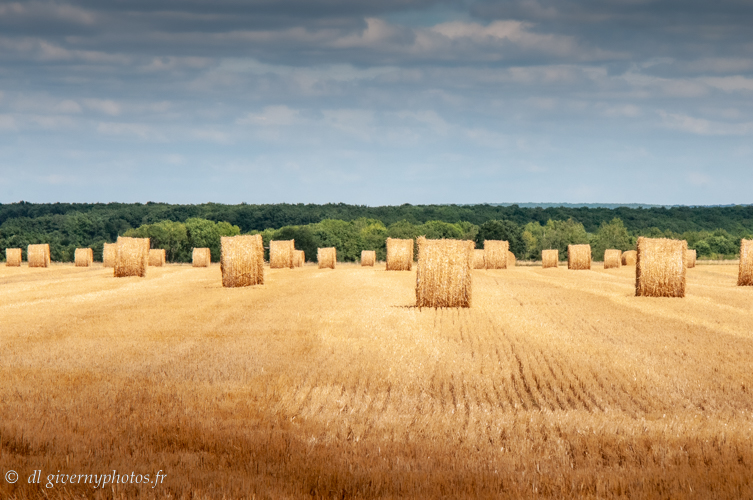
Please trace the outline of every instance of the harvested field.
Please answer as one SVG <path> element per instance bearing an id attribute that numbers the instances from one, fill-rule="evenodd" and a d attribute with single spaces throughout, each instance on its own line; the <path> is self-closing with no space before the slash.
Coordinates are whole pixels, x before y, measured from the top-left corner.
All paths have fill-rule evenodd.
<path id="1" fill-rule="evenodd" d="M 263 287 L 223 289 L 218 264 L 203 268 L 166 264 L 139 280 L 113 279 L 111 269 L 54 263 L 46 270 L 0 266 L 0 380 L 0 471 L 16 470 L 21 479 L 13 486 L 0 477 L 0 498 L 348 498 L 750 498 L 753 494 L 750 466 L 753 461 L 753 331 L 753 288 L 736 286 L 738 265 L 700 265 L 688 276 L 685 300 L 634 298 L 634 267 L 584 273 L 520 266 L 512 272 L 490 270 L 473 274 L 473 307 L 458 310 L 414 307 L 416 272 L 386 273 L 384 263 L 371 268 L 339 263 L 337 273 L 306 266 L 298 271 L 267 270 Z M 27 479 L 37 468 L 48 473 L 165 473 L 167 478 L 159 485 L 119 485 L 95 491 L 90 485 L 29 485 Z"/>

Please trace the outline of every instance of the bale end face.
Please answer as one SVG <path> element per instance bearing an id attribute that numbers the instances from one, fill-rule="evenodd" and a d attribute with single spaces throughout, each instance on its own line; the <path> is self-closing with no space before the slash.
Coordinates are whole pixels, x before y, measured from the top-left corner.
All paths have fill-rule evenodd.
<path id="1" fill-rule="evenodd" d="M 637 253 L 634 249 L 629 251 L 626 251 L 622 253 L 621 261 L 623 266 L 632 266 L 636 265 L 637 259 Z"/>
<path id="2" fill-rule="evenodd" d="M 262 236 L 258 235 L 243 235 L 231 237 L 221 237 L 221 263 L 222 283 L 224 287 L 242 287 L 264 284 L 264 252 Z"/>
<path id="3" fill-rule="evenodd" d="M 209 248 L 194 248 L 192 252 L 192 267 L 209 267 L 211 260 L 211 252 Z"/>
<path id="4" fill-rule="evenodd" d="M 687 244 L 686 240 L 658 239 L 639 237 L 637 248 L 636 277 L 636 296 L 659 297 L 685 297 L 686 273 L 687 268 L 685 260 L 686 256 Z"/>
<path id="5" fill-rule="evenodd" d="M 507 269 L 507 259 L 509 251 L 509 242 L 501 240 L 484 240 L 484 260 L 486 269 Z"/>
<path id="6" fill-rule="evenodd" d="M 119 236 L 117 242 L 117 251 L 114 268 L 114 277 L 145 277 L 149 258 L 149 250 L 150 242 L 149 238 L 137 238 L 123 237 Z"/>
<path id="7" fill-rule="evenodd" d="M 580 244 L 578 245 L 568 245 L 568 269 L 573 270 L 591 270 L 591 248 L 589 244 Z"/>
<path id="8" fill-rule="evenodd" d="M 695 249 L 688 249 L 686 255 L 686 264 L 688 269 L 693 268 L 696 266 L 696 261 L 697 253 Z"/>
<path id="9" fill-rule="evenodd" d="M 516 259 L 515 255 L 511 252 L 508 252 L 507 264 L 507 268 L 511 268 L 516 266 Z"/>
<path id="10" fill-rule="evenodd" d="M 374 267 L 376 259 L 376 255 L 375 251 L 363 250 L 361 254 L 361 266 L 367 266 Z"/>
<path id="11" fill-rule="evenodd" d="M 22 248 L 6 248 L 6 267 L 20 267 L 22 260 Z"/>
<path id="12" fill-rule="evenodd" d="M 269 248 L 270 264 L 270 268 L 274 269 L 289 268 L 294 268 L 295 251 L 294 240 L 271 240 Z"/>
<path id="13" fill-rule="evenodd" d="M 739 267 L 738 282 L 738 286 L 753 286 L 753 240 L 742 239 L 741 242 Z"/>
<path id="14" fill-rule="evenodd" d="M 420 308 L 425 307 L 471 307 L 472 275 L 474 242 L 468 241 L 444 239 L 438 240 L 429 240 L 421 236 L 418 240 L 418 257 L 416 291 L 416 306 Z"/>
<path id="15" fill-rule="evenodd" d="M 74 254 L 74 261 L 76 267 L 88 267 L 92 264 L 93 260 L 93 252 L 91 248 L 76 248 Z"/>
<path id="16" fill-rule="evenodd" d="M 410 271 L 412 267 L 414 252 L 414 243 L 412 239 L 397 239 L 388 237 L 386 241 L 386 270 L 405 271 Z"/>
<path id="17" fill-rule="evenodd" d="M 318 268 L 322 269 L 326 268 L 335 269 L 336 263 L 336 247 L 327 247 L 325 248 L 317 248 L 317 254 Z"/>
<path id="18" fill-rule="evenodd" d="M 557 249 L 542 250 L 542 268 L 557 268 L 559 263 L 559 253 Z"/>
<path id="19" fill-rule="evenodd" d="M 621 268 L 621 251 L 616 249 L 606 249 L 604 256 L 604 269 Z"/>
<path id="20" fill-rule="evenodd" d="M 50 251 L 49 244 L 36 244 L 32 245 L 29 245 L 27 249 L 27 259 L 29 267 L 40 267 L 45 268 L 49 266 L 51 262 L 50 257 Z"/>

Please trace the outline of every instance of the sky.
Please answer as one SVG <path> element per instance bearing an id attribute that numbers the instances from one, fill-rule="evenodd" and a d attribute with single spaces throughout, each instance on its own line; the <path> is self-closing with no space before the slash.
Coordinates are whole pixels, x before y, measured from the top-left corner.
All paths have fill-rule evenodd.
<path id="1" fill-rule="evenodd" d="M 683 204 L 753 204 L 753 3 L 749 0 L 472 0 L 449 2 L 426 0 L 102 0 L 0 2 L 0 203 L 31 202 L 306 203 L 340 202 L 367 205 L 533 202 Z"/>

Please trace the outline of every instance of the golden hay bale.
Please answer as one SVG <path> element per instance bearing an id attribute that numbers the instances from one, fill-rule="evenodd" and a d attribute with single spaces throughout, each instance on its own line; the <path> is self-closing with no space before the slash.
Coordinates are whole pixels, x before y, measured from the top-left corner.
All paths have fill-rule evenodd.
<path id="1" fill-rule="evenodd" d="M 621 267 L 621 251 L 617 249 L 606 249 L 604 255 L 604 269 L 619 268 Z"/>
<path id="2" fill-rule="evenodd" d="M 695 249 L 687 249 L 686 256 L 686 264 L 687 268 L 694 268 L 696 264 L 697 253 Z"/>
<path id="3" fill-rule="evenodd" d="M 166 257 L 165 253 L 165 249 L 150 249 L 149 252 L 148 265 L 154 267 L 162 267 L 165 263 Z"/>
<path id="4" fill-rule="evenodd" d="M 269 250 L 269 256 L 270 268 L 274 269 L 285 268 L 294 268 L 294 257 L 296 252 L 293 239 L 290 240 L 286 240 L 270 241 Z"/>
<path id="5" fill-rule="evenodd" d="M 687 267 L 685 262 L 687 246 L 686 240 L 658 239 L 639 237 L 637 245 L 636 280 L 636 296 L 663 297 L 684 297 L 685 293 Z"/>
<path id="6" fill-rule="evenodd" d="M 578 245 L 568 245 L 568 269 L 575 270 L 590 270 L 591 266 L 591 248 L 589 244 L 582 244 Z"/>
<path id="7" fill-rule="evenodd" d="M 296 263 L 296 267 L 302 267 L 305 263 L 305 252 L 302 250 L 297 250 L 295 251 Z"/>
<path id="8" fill-rule="evenodd" d="M 508 251 L 507 266 L 507 268 L 515 267 L 516 265 L 516 258 L 514 254 L 512 252 Z"/>
<path id="9" fill-rule="evenodd" d="M 474 249 L 473 266 L 474 269 L 485 269 L 485 249 Z"/>
<path id="10" fill-rule="evenodd" d="M 328 247 L 326 248 L 318 248 L 317 253 L 318 269 L 327 268 L 335 269 L 336 261 L 336 247 Z"/>
<path id="11" fill-rule="evenodd" d="M 447 239 L 429 240 L 424 237 L 418 237 L 418 255 L 416 293 L 416 307 L 471 307 L 473 252 L 475 245 L 473 241 Z"/>
<path id="12" fill-rule="evenodd" d="M 637 253 L 634 249 L 629 251 L 626 251 L 622 253 L 621 261 L 623 266 L 631 266 L 636 265 L 637 259 Z"/>
<path id="13" fill-rule="evenodd" d="M 753 286 L 753 240 L 742 239 L 741 241 L 738 282 L 738 286 Z"/>
<path id="14" fill-rule="evenodd" d="M 412 239 L 397 239 L 388 237 L 386 241 L 386 270 L 409 271 L 412 269 L 412 265 L 414 252 L 414 243 Z"/>
<path id="15" fill-rule="evenodd" d="M 486 269 L 507 269 L 507 259 L 509 251 L 509 242 L 500 240 L 484 240 L 484 250 L 485 254 L 484 257 Z"/>
<path id="16" fill-rule="evenodd" d="M 27 251 L 27 259 L 29 267 L 48 267 L 50 263 L 50 253 L 49 244 L 35 244 L 33 245 L 29 245 Z"/>
<path id="17" fill-rule="evenodd" d="M 11 267 L 20 267 L 22 260 L 22 248 L 6 248 L 6 266 Z"/>
<path id="18" fill-rule="evenodd" d="M 103 250 L 103 267 L 109 267 L 114 268 L 117 255 L 117 243 L 104 243 Z"/>
<path id="19" fill-rule="evenodd" d="M 221 257 L 220 261 L 222 277 L 222 283 L 224 287 L 238 287 L 251 286 L 264 283 L 264 249 L 261 235 L 242 235 L 230 237 L 221 237 Z"/>
<path id="20" fill-rule="evenodd" d="M 129 277 L 134 276 L 141 277 L 145 277 L 148 265 L 150 240 L 149 238 L 139 238 L 123 237 L 119 236 L 117 240 L 117 251 L 114 268 L 114 277 Z"/>
<path id="21" fill-rule="evenodd" d="M 375 251 L 363 250 L 361 254 L 361 266 L 369 266 L 374 267 L 376 259 L 376 255 Z"/>
<path id="22" fill-rule="evenodd" d="M 209 248 L 193 248 L 192 255 L 192 267 L 209 267 L 211 260 L 211 252 Z"/>
<path id="23" fill-rule="evenodd" d="M 550 249 L 546 250 L 542 250 L 542 268 L 554 268 L 558 267 L 559 260 L 559 256 L 558 249 Z"/>
<path id="24" fill-rule="evenodd" d="M 91 248 L 76 248 L 74 254 L 75 267 L 88 267 L 92 264 L 93 260 L 93 252 Z"/>

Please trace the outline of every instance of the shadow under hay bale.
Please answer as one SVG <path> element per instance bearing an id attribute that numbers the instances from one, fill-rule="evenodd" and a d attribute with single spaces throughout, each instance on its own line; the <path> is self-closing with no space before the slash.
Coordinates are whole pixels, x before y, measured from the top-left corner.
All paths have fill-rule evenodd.
<path id="1" fill-rule="evenodd" d="M 27 249 L 27 259 L 29 267 L 40 267 L 45 268 L 49 266 L 51 262 L 50 257 L 50 251 L 49 244 L 36 244 L 32 245 L 29 245 Z"/>
<path id="2" fill-rule="evenodd" d="M 335 247 L 327 247 L 325 248 L 317 248 L 317 254 L 318 268 L 321 269 L 326 268 L 335 269 L 337 257 Z"/>
<path id="3" fill-rule="evenodd" d="M 103 267 L 108 268 L 114 268 L 117 256 L 117 243 L 105 243 L 103 247 Z"/>
<path id="4" fill-rule="evenodd" d="M 580 244 L 578 245 L 568 245 L 568 269 L 573 270 L 591 270 L 591 248 L 589 244 Z"/>
<path id="5" fill-rule="evenodd" d="M 501 240 L 484 240 L 484 253 L 485 269 L 507 269 L 507 260 L 509 249 L 509 242 Z"/>
<path id="6" fill-rule="evenodd" d="M 686 266 L 688 269 L 693 268 L 696 266 L 696 261 L 697 253 L 695 249 L 687 249 L 686 254 Z"/>
<path id="7" fill-rule="evenodd" d="M 420 308 L 425 307 L 471 307 L 473 250 L 475 245 L 473 241 L 445 239 L 435 240 L 429 240 L 421 236 L 418 240 L 418 257 L 416 291 L 416 306 Z"/>
<path id="8" fill-rule="evenodd" d="M 211 263 L 211 250 L 208 248 L 194 248 L 192 252 L 192 267 L 208 267 Z"/>
<path id="9" fill-rule="evenodd" d="M 376 260 L 376 255 L 375 251 L 363 250 L 361 254 L 361 266 L 367 266 L 374 267 Z"/>
<path id="10" fill-rule="evenodd" d="M 414 252 L 414 241 L 411 239 L 397 239 L 388 237 L 386 241 L 386 270 L 405 271 L 410 271 L 412 267 Z"/>
<path id="11" fill-rule="evenodd" d="M 289 240 L 276 240 L 270 241 L 269 252 L 270 269 L 294 268 L 295 248 L 295 243 L 293 239 Z"/>
<path id="12" fill-rule="evenodd" d="M 264 283 L 264 254 L 263 241 L 261 235 L 242 235 L 230 237 L 221 237 L 221 255 L 220 264 L 222 276 L 222 283 L 224 287 L 241 287 L 258 285 Z"/>
<path id="13" fill-rule="evenodd" d="M 686 256 L 687 244 L 686 240 L 658 239 L 639 237 L 637 247 L 636 278 L 636 296 L 659 297 L 684 297 L 686 284 Z"/>
<path id="14" fill-rule="evenodd" d="M 617 249 L 606 249 L 604 255 L 604 269 L 621 268 L 621 251 Z"/>
<path id="15" fill-rule="evenodd" d="M 738 280 L 738 286 L 753 286 L 753 240 L 742 239 L 741 241 Z"/>
<path id="16" fill-rule="evenodd" d="M 119 236 L 117 240 L 117 251 L 114 269 L 114 277 L 145 277 L 148 265 L 150 240 L 147 238 L 139 238 L 123 237 Z"/>
<path id="17" fill-rule="evenodd" d="M 149 254 L 148 265 L 154 267 L 161 267 L 165 264 L 166 258 L 166 253 L 165 249 L 150 249 Z"/>
<path id="18" fill-rule="evenodd" d="M 636 265 L 637 259 L 637 253 L 634 249 L 629 251 L 626 251 L 622 253 L 621 261 L 623 266 L 632 266 Z"/>
<path id="19" fill-rule="evenodd" d="M 474 249 L 473 254 L 474 252 L 473 263 L 473 269 L 485 269 L 485 261 L 484 257 L 485 251 L 484 249 Z"/>
<path id="20" fill-rule="evenodd" d="M 559 263 L 559 253 L 557 249 L 548 249 L 546 250 L 542 250 L 542 268 L 557 268 Z"/>
<path id="21" fill-rule="evenodd" d="M 20 267 L 22 260 L 22 248 L 6 248 L 6 267 Z"/>
<path id="22" fill-rule="evenodd" d="M 90 248 L 77 248 L 74 253 L 74 257 L 75 267 L 89 267 L 93 262 L 93 250 Z"/>

